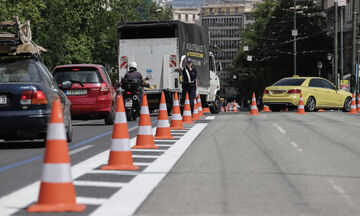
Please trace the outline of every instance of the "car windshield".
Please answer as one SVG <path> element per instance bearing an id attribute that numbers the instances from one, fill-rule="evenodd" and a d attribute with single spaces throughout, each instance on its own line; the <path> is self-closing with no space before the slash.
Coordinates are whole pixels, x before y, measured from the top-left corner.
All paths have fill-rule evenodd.
<path id="1" fill-rule="evenodd" d="M 62 83 L 64 81 L 70 81 L 68 80 L 74 81 L 78 81 L 82 83 L 97 83 L 101 82 L 101 78 L 99 78 L 98 70 L 95 68 L 62 68 L 54 71 L 54 76 L 56 80 L 58 83 Z"/>
<path id="2" fill-rule="evenodd" d="M 294 79 L 288 78 L 290 79 L 284 79 L 280 80 L 273 85 L 274 86 L 298 86 L 302 85 L 302 83 L 306 80 L 304 79 Z"/>
<path id="3" fill-rule="evenodd" d="M 28 82 L 40 82 L 40 77 L 38 69 L 35 64 L 30 61 L 18 61 L 14 62 L 0 62 L 0 83 L 9 83 Z"/>

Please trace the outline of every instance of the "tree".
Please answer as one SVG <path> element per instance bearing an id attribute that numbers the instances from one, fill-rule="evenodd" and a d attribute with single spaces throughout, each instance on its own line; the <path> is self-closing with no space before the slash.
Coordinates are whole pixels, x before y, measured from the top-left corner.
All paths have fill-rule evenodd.
<path id="1" fill-rule="evenodd" d="M 242 32 L 241 36 L 244 45 L 248 45 L 250 49 L 247 51 L 239 50 L 239 54 L 235 57 L 234 62 L 233 73 L 238 74 L 241 79 L 236 83 L 239 93 L 245 95 L 250 95 L 251 91 L 255 91 L 258 94 L 262 94 L 263 89 L 267 86 L 284 77 L 293 76 L 293 38 L 290 33 L 293 28 L 293 0 L 283 0 L 279 1 L 266 0 L 253 14 L 256 19 L 255 23 L 247 26 Z M 301 76 L 317 76 L 318 72 L 316 66 L 318 61 L 326 62 L 326 55 L 332 48 L 332 44 L 330 39 L 322 28 L 325 19 L 321 16 L 320 9 L 311 1 L 304 0 L 297 3 L 297 28 L 299 33 L 297 41 L 297 74 Z M 252 61 L 247 61 L 248 54 L 254 57 Z M 328 65 L 327 71 L 331 71 Z"/>

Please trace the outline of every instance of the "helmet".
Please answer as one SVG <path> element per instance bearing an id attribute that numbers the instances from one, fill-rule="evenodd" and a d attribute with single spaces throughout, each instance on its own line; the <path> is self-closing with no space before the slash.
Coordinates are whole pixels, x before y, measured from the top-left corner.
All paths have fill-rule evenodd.
<path id="1" fill-rule="evenodd" d="M 133 61 L 134 62 L 130 62 L 129 64 L 129 68 L 135 68 L 137 71 L 137 63 Z"/>

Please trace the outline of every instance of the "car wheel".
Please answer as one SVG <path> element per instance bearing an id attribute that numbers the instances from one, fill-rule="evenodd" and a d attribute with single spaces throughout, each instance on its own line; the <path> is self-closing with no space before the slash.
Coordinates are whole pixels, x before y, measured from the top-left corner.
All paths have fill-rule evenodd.
<path id="1" fill-rule="evenodd" d="M 104 122 L 105 120 L 105 125 L 112 125 L 114 123 L 115 113 L 114 109 L 114 105 L 112 105 L 110 113 L 105 117 Z"/>
<path id="2" fill-rule="evenodd" d="M 66 135 L 67 137 L 67 141 L 68 143 L 72 142 L 73 133 L 72 122 L 71 117 L 70 117 L 67 129 Z"/>
<path id="3" fill-rule="evenodd" d="M 305 109 L 307 110 L 305 111 L 311 112 L 315 111 L 316 106 L 316 102 L 314 97 L 309 97 L 306 103 Z"/>
<path id="4" fill-rule="evenodd" d="M 352 98 L 351 97 L 347 97 L 344 102 L 343 112 L 349 112 L 351 108 Z"/>
<path id="5" fill-rule="evenodd" d="M 219 95 L 216 95 L 215 101 L 214 102 L 210 108 L 211 113 L 214 114 L 218 114 L 220 110 L 220 99 Z"/>

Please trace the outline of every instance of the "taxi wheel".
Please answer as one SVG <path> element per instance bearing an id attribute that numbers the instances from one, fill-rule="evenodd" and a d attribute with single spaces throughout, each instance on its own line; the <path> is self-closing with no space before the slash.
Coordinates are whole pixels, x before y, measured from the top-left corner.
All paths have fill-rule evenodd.
<path id="1" fill-rule="evenodd" d="M 353 98 L 350 97 L 346 98 L 344 103 L 343 112 L 349 112 L 351 107 L 352 99 Z"/>
<path id="2" fill-rule="evenodd" d="M 306 103 L 305 109 L 307 110 L 305 111 L 311 112 L 315 111 L 316 103 L 315 98 L 313 97 L 309 97 Z"/>

